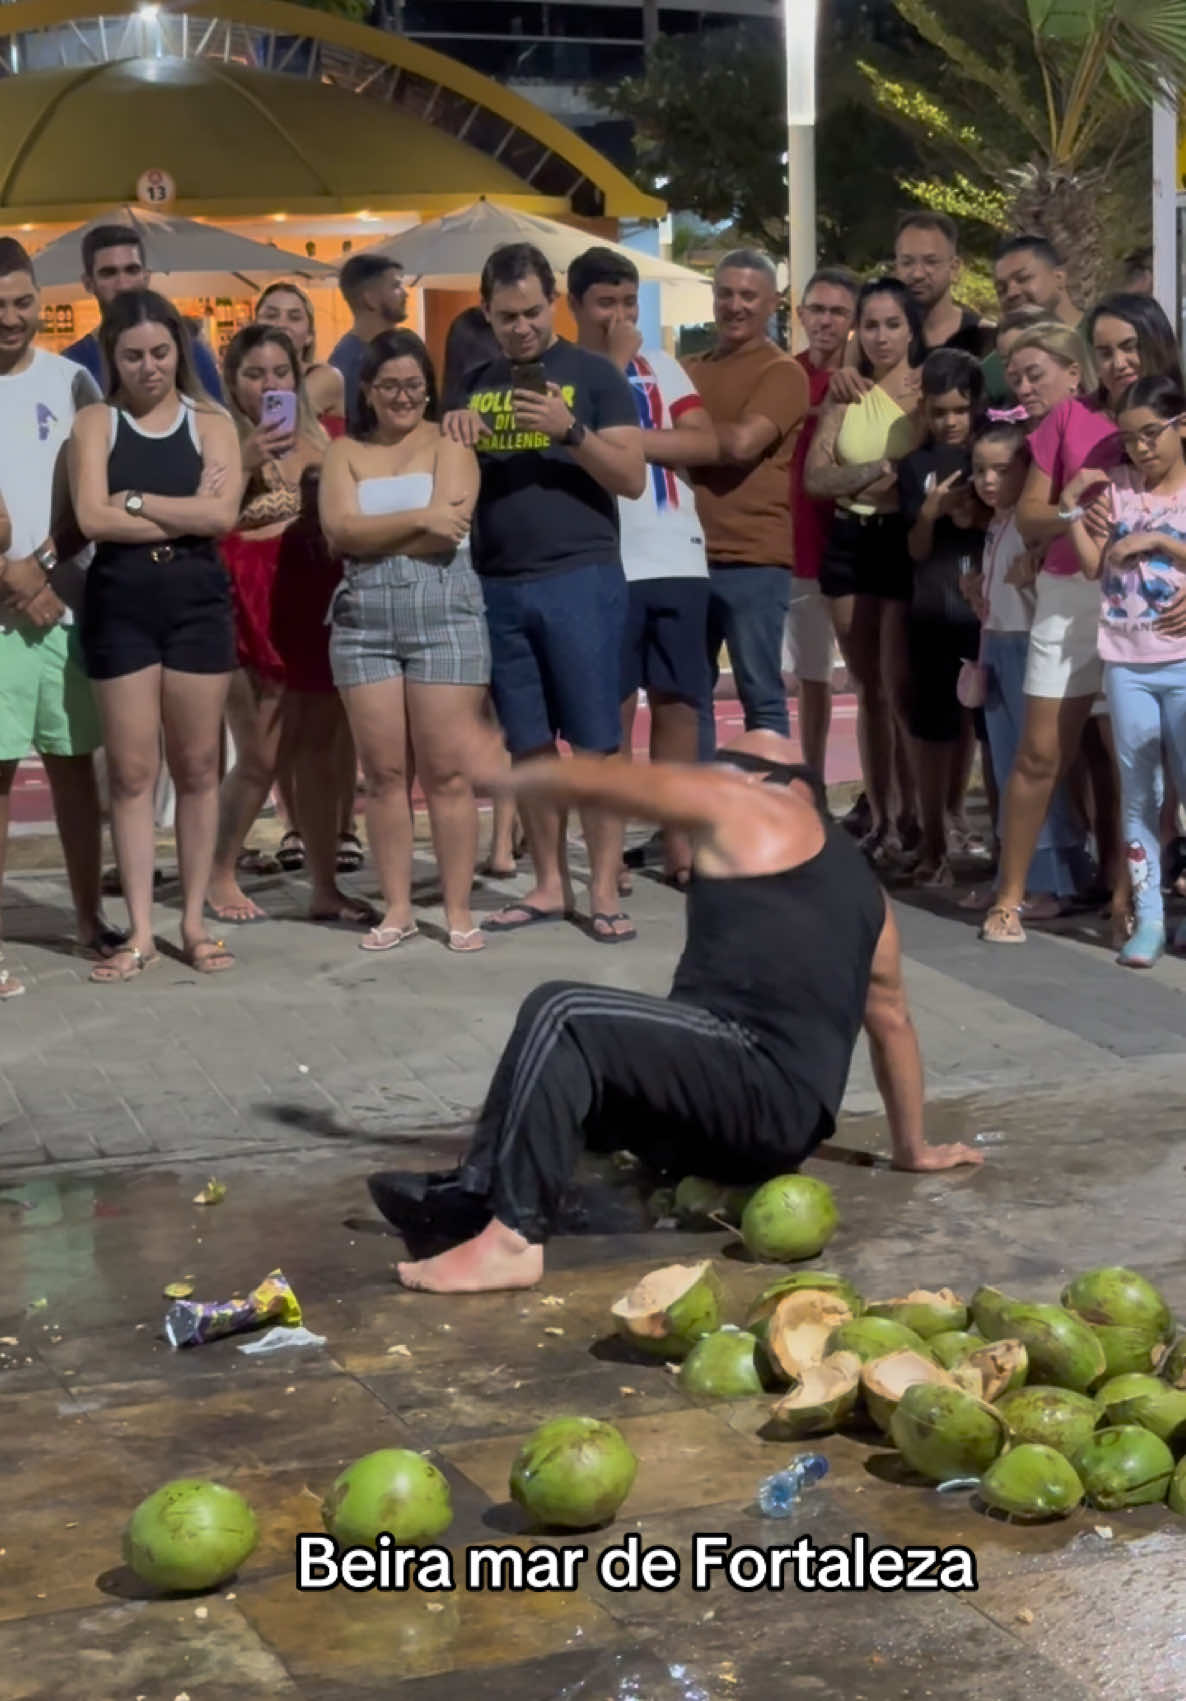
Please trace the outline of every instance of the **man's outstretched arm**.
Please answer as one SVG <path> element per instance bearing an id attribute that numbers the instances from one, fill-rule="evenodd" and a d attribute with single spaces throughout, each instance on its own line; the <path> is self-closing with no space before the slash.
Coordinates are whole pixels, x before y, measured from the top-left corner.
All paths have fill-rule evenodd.
<path id="1" fill-rule="evenodd" d="M 963 1144 L 932 1146 L 926 1142 L 924 1120 L 924 1076 L 917 1036 L 910 1013 L 902 978 L 900 941 L 896 923 L 887 901 L 885 922 L 875 954 L 865 1014 L 865 1028 L 869 1041 L 875 1078 L 885 1105 L 895 1168 L 913 1171 L 930 1171 L 983 1162 L 983 1154 Z"/>

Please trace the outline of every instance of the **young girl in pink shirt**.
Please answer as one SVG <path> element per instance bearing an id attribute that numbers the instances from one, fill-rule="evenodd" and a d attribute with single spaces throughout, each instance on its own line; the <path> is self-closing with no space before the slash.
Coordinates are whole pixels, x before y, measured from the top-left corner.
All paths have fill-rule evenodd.
<path id="1" fill-rule="evenodd" d="M 1130 464 L 1113 474 L 1109 500 L 1111 528 L 1105 533 L 1089 513 L 1077 514 L 1069 532 L 1084 575 L 1101 583 L 1099 647 L 1121 781 L 1123 828 L 1134 915 L 1134 928 L 1117 960 L 1131 968 L 1150 968 L 1165 949 L 1166 935 L 1161 880 L 1160 816 L 1164 790 L 1162 754 L 1165 750 L 1181 796 L 1186 795 L 1186 465 L 1180 428 L 1186 415 L 1186 394 L 1175 377 L 1142 377 L 1127 390 L 1118 408 L 1117 423 Z M 1186 950 L 1185 922 L 1175 935 L 1174 950 Z"/>

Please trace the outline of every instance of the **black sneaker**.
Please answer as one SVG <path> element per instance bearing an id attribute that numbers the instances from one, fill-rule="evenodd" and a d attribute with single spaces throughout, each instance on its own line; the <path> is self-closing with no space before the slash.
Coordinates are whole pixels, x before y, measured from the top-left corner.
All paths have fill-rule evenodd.
<path id="1" fill-rule="evenodd" d="M 482 1197 L 467 1191 L 461 1185 L 458 1172 L 407 1172 L 393 1171 L 372 1173 L 367 1182 L 372 1200 L 384 1218 L 405 1235 L 414 1234 L 419 1238 L 444 1237 L 457 1241 L 472 1238 L 490 1222 L 491 1213 Z"/>

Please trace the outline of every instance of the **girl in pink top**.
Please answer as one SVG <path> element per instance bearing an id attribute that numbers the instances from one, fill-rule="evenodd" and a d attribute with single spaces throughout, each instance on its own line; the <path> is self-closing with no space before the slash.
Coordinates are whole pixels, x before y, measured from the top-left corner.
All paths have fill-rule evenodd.
<path id="1" fill-rule="evenodd" d="M 989 943 L 1024 943 L 1020 917 L 1028 868 L 1056 786 L 1082 748 L 1090 772 L 1098 870 L 1104 896 L 1123 876 L 1114 826 L 1118 803 L 1106 722 L 1091 715 L 1101 685 L 1097 592 L 1078 570 L 1069 534 L 1073 508 L 1105 497 L 1109 475 L 1124 456 L 1115 424 L 1115 411 L 1123 394 L 1137 377 L 1167 374 L 1181 379 L 1176 346 L 1168 320 L 1152 298 L 1116 294 L 1101 301 L 1087 318 L 1092 357 L 1099 374 L 1099 389 L 1087 400 L 1075 395 L 1089 369 L 1086 351 L 1069 327 L 1054 324 L 1021 334 L 1010 355 L 1010 383 L 1036 422 L 1030 438 L 1032 465 L 1017 508 L 1018 526 L 1026 545 L 1044 552 L 1025 678 L 1026 715 L 1023 736 L 1003 806 L 1003 842 L 996 899 L 980 934 Z M 1049 374 L 1030 374 L 1028 367 L 1042 360 L 1062 367 L 1062 394 Z"/>
<path id="2" fill-rule="evenodd" d="M 1084 515 L 1075 519 L 1069 531 L 1079 565 L 1090 580 L 1100 579 L 1099 646 L 1121 780 L 1126 859 L 1134 913 L 1134 929 L 1119 953 L 1118 962 L 1132 968 L 1150 968 L 1165 949 L 1166 936 L 1161 881 L 1160 815 L 1164 792 L 1162 748 L 1169 754 L 1180 796 L 1186 795 L 1186 462 L 1180 428 L 1186 413 L 1186 393 L 1174 377 L 1140 378 L 1123 397 L 1118 418 L 1124 446 L 1133 464 L 1115 474 L 1108 504 L 1110 524 L 1106 529 Z M 1174 950 L 1186 950 L 1186 922 L 1175 935 Z"/>

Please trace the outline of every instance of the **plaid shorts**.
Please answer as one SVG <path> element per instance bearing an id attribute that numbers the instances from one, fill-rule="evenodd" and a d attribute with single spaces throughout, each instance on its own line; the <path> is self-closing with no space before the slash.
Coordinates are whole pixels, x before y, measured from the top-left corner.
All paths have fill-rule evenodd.
<path id="1" fill-rule="evenodd" d="M 335 687 L 343 689 L 403 676 L 414 682 L 482 686 L 490 682 L 490 647 L 482 587 L 465 552 L 446 562 L 423 560 L 401 555 L 367 563 L 349 562 L 330 609 L 331 624 L 330 659 Z"/>

